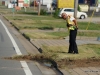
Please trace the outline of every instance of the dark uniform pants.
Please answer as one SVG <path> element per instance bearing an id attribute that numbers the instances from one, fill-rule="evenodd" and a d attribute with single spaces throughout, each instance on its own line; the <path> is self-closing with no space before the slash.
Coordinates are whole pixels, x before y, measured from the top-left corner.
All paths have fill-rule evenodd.
<path id="1" fill-rule="evenodd" d="M 77 46 L 76 41 L 77 29 L 73 30 L 70 30 L 69 39 L 69 53 L 75 52 L 73 53 L 78 53 L 78 49 Z"/>

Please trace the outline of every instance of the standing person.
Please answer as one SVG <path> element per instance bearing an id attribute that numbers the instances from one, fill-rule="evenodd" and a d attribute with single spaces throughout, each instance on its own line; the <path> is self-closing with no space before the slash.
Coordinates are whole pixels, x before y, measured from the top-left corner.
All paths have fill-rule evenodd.
<path id="1" fill-rule="evenodd" d="M 69 49 L 68 53 L 78 54 L 78 50 L 76 42 L 77 29 L 78 29 L 77 23 L 76 19 L 72 16 L 65 14 L 67 13 L 62 13 L 62 17 L 65 21 L 66 19 L 68 29 L 69 31 Z"/>

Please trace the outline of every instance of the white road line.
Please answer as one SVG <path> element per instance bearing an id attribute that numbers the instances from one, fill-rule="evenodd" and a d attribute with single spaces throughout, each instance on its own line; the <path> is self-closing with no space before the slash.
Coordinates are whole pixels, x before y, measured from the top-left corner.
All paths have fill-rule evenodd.
<path id="1" fill-rule="evenodd" d="M 14 47 L 17 54 L 18 55 L 22 55 L 22 54 L 19 48 L 14 39 L 10 33 L 6 26 L 2 21 L 1 19 L 0 21 L 1 23 L 8 35 Z M 24 61 L 20 61 L 21 64 L 24 70 L 26 75 L 33 75 L 28 66 L 26 62 Z"/>

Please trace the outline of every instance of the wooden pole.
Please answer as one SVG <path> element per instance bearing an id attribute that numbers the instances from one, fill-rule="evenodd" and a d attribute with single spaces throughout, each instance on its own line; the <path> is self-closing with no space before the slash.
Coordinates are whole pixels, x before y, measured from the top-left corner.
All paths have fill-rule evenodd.
<path id="1" fill-rule="evenodd" d="M 34 12 L 35 10 L 35 4 L 36 0 L 34 0 Z"/>
<path id="2" fill-rule="evenodd" d="M 40 15 L 41 3 L 42 2 L 39 2 L 38 11 L 38 17 Z"/>

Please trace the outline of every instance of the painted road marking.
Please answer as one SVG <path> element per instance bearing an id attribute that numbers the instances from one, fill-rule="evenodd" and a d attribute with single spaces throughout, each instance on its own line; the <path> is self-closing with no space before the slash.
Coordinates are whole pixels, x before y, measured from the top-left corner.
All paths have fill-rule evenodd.
<path id="1" fill-rule="evenodd" d="M 8 35 L 14 47 L 17 54 L 18 55 L 22 55 L 22 54 L 19 48 L 14 39 L 10 33 L 6 26 L 2 21 L 1 19 L 0 21 L 1 23 Z M 20 61 L 21 65 L 22 65 L 23 69 L 24 70 L 26 75 L 33 75 L 28 66 L 26 62 L 24 61 Z"/>

